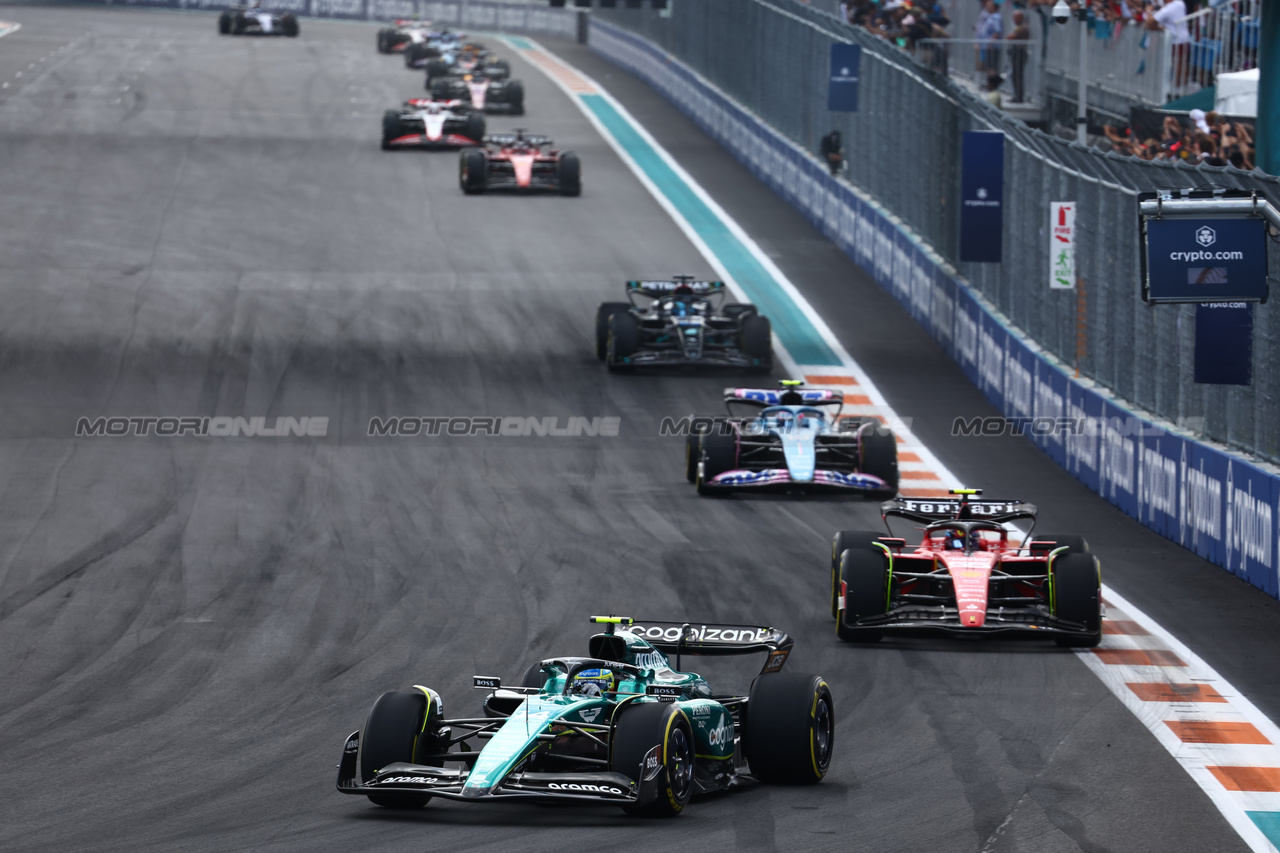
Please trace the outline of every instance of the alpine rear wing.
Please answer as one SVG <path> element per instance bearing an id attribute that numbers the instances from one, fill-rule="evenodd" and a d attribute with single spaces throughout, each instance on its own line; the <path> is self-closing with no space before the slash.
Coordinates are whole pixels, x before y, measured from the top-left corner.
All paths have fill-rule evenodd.
<path id="1" fill-rule="evenodd" d="M 721 656 L 768 652 L 768 657 L 761 672 L 775 672 L 781 669 L 795 642 L 786 633 L 772 627 L 645 620 L 636 620 L 633 624 L 624 627 L 625 630 L 645 640 L 658 650 L 678 655 Z"/>

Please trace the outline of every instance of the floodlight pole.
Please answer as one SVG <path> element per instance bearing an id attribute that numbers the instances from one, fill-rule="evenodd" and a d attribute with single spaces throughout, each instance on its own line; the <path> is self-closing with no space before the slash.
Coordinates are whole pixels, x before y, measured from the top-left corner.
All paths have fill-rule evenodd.
<path id="1" fill-rule="evenodd" d="M 1077 140 L 1081 146 L 1087 145 L 1087 84 L 1086 80 L 1087 24 L 1087 7 L 1082 3 L 1077 12 L 1080 32 L 1078 90 L 1077 127 Z"/>

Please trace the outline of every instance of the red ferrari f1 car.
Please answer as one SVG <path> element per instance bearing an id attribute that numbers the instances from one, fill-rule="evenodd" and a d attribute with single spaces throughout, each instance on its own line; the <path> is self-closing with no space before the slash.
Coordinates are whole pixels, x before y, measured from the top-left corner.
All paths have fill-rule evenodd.
<path id="1" fill-rule="evenodd" d="M 485 139 L 486 147 L 463 149 L 460 160 L 460 187 L 465 194 L 480 194 L 490 190 L 543 191 L 557 192 L 567 196 L 578 196 L 581 191 L 580 161 L 574 152 L 555 149 L 542 150 L 553 142 L 547 137 L 526 134 L 525 130 L 517 129 L 514 133 L 489 135 Z"/>
<path id="2" fill-rule="evenodd" d="M 954 497 L 941 499 L 900 497 L 882 504 L 882 518 L 896 517 L 924 525 L 921 544 L 911 549 L 904 539 L 871 531 L 841 531 L 833 537 L 831 607 L 840 639 L 858 642 L 878 642 L 886 633 L 904 629 L 935 629 L 958 633 L 1039 632 L 1066 646 L 1097 646 L 1102 636 L 1102 612 L 1099 562 L 1080 535 L 1034 535 L 1037 507 L 1020 501 L 977 500 L 981 490 L 952 490 Z M 1031 523 L 1024 535 L 1014 522 Z"/>

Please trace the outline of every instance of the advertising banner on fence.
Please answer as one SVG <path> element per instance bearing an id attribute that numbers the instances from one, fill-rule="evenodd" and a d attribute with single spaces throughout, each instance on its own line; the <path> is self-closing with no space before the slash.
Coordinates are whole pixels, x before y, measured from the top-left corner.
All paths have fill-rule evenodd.
<path id="1" fill-rule="evenodd" d="M 1204 302 L 1261 301 L 1267 296 L 1267 253 L 1265 223 L 1261 218 L 1237 219 L 1205 218 L 1143 218 L 1145 257 L 1143 299 L 1154 302 Z"/>
<path id="2" fill-rule="evenodd" d="M 965 131 L 963 135 L 961 166 L 960 261 L 1000 263 L 1002 259 L 1003 214 L 1004 138 L 1001 132 Z"/>
<path id="3" fill-rule="evenodd" d="M 1226 302 L 1222 303 L 1202 303 L 1197 306 L 1195 319 L 1194 383 L 1202 384 L 1251 385 L 1252 364 L 1253 305 L 1245 302 Z"/>
<path id="4" fill-rule="evenodd" d="M 856 112 L 858 108 L 858 92 L 861 49 L 860 45 L 835 43 L 831 45 L 828 99 L 828 110 L 834 112 Z"/>

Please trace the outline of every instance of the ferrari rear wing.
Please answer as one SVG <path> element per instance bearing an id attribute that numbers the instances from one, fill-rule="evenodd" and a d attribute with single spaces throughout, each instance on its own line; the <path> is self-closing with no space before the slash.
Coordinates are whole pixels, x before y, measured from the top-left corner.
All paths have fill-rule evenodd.
<path id="1" fill-rule="evenodd" d="M 484 142 L 499 146 L 510 145 L 522 140 L 532 146 L 550 145 L 553 141 L 550 137 L 535 135 L 523 135 L 511 133 L 509 134 L 490 134 L 485 137 Z"/>
<path id="2" fill-rule="evenodd" d="M 661 651 L 679 655 L 722 656 L 768 652 L 768 657 L 762 672 L 773 672 L 780 670 L 794 643 L 786 633 L 772 627 L 645 620 L 636 620 L 626 630 L 642 638 Z"/>
<path id="3" fill-rule="evenodd" d="M 1018 519 L 1036 519 L 1038 512 L 1036 505 L 1016 500 L 970 500 L 964 494 L 954 498 L 915 498 L 907 496 L 895 498 L 881 505 L 882 518 L 893 516 L 928 524 L 939 521 L 970 519 L 1001 523 Z"/>

